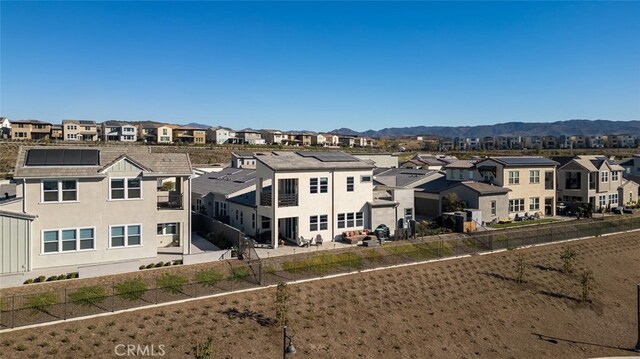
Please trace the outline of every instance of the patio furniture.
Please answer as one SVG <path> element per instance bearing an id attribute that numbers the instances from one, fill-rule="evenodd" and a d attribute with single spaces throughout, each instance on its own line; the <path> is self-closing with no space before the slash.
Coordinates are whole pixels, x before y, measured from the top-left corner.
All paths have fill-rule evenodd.
<path id="1" fill-rule="evenodd" d="M 347 231 L 343 232 L 342 235 L 343 242 L 345 242 L 351 244 L 355 244 L 367 237 L 369 233 L 369 230 L 365 229 L 360 229 L 362 230 L 357 230 Z"/>
<path id="2" fill-rule="evenodd" d="M 318 246 L 322 245 L 323 241 L 322 235 L 318 234 L 315 239 L 315 245 Z"/>

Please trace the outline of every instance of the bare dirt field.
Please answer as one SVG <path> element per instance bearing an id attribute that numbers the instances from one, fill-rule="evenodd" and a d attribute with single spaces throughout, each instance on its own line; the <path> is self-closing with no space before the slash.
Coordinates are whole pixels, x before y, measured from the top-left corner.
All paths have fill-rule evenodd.
<path id="1" fill-rule="evenodd" d="M 581 358 L 605 356 L 633 356 L 631 349 L 636 343 L 636 284 L 640 282 L 640 232 L 623 234 L 493 254 L 351 275 L 305 283 L 290 285 L 289 325 L 298 353 L 294 358 L 550 358 Z M 160 344 L 167 358 L 195 357 L 195 344 L 211 336 L 214 358 L 276 358 L 282 354 L 282 330 L 270 324 L 275 316 L 275 288 L 140 311 L 0 334 L 0 357 L 25 358 L 117 357 L 114 350 L 118 344 L 153 345 L 157 354 Z M 591 303 L 580 303 L 580 273 L 587 268 L 593 271 L 596 284 Z M 578 254 L 575 273 L 562 273 L 560 255 L 567 246 L 572 246 Z M 523 254 L 528 264 L 522 284 L 515 282 L 518 254 Z"/>

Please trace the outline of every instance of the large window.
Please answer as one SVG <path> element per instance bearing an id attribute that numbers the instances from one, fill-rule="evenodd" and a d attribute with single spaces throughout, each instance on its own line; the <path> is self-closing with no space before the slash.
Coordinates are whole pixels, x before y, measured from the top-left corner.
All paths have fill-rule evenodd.
<path id="1" fill-rule="evenodd" d="M 508 171 L 508 183 L 513 185 L 514 184 L 519 184 L 519 171 Z"/>
<path id="2" fill-rule="evenodd" d="M 581 172 L 573 171 L 567 171 L 565 175 L 565 189 L 581 189 Z"/>
<path id="3" fill-rule="evenodd" d="M 357 212 L 355 213 L 356 219 L 356 225 L 357 227 L 361 227 L 364 226 L 363 216 L 363 212 Z"/>
<path id="4" fill-rule="evenodd" d="M 364 221 L 363 212 L 352 212 L 350 213 L 342 213 L 338 214 L 337 219 L 337 223 L 338 228 L 347 228 L 360 227 L 364 226 Z"/>
<path id="5" fill-rule="evenodd" d="M 607 200 L 606 195 L 600 195 L 599 198 L 599 206 L 601 207 L 605 207 L 607 203 Z"/>
<path id="6" fill-rule="evenodd" d="M 174 235 L 178 233 L 178 224 L 176 223 L 162 223 L 157 225 L 157 235 Z"/>
<path id="7" fill-rule="evenodd" d="M 609 174 L 610 173 L 606 171 L 602 171 L 604 172 L 601 172 L 601 182 L 605 183 L 608 182 Z"/>
<path id="8" fill-rule="evenodd" d="M 312 216 L 310 216 L 310 231 L 317 231 L 318 229 L 318 216 L 316 215 Z"/>
<path id="9" fill-rule="evenodd" d="M 609 194 L 609 204 L 613 206 L 617 206 L 618 204 L 618 194 L 616 193 L 614 194 Z"/>
<path id="10" fill-rule="evenodd" d="M 347 192 L 353 192 L 354 190 L 354 177 L 347 177 L 346 181 L 347 185 Z"/>
<path id="11" fill-rule="evenodd" d="M 310 178 L 310 193 L 318 193 L 318 178 Z"/>
<path id="12" fill-rule="evenodd" d="M 42 180 L 42 202 L 71 202 L 77 200 L 77 180 Z"/>
<path id="13" fill-rule="evenodd" d="M 134 178 L 115 178 L 111 179 L 110 183 L 111 189 L 110 191 L 112 200 L 127 199 L 141 199 L 141 181 L 139 177 Z"/>
<path id="14" fill-rule="evenodd" d="M 326 177 L 321 177 L 320 180 L 320 193 L 328 193 L 328 178 Z"/>
<path id="15" fill-rule="evenodd" d="M 83 250 L 90 250 L 95 248 L 95 232 L 94 228 L 82 228 L 78 229 L 63 229 L 43 231 L 43 242 L 42 253 L 50 253 L 67 252 Z"/>
<path id="16" fill-rule="evenodd" d="M 514 200 L 509 200 L 509 211 L 512 212 L 520 212 L 524 211 L 524 199 L 512 199 Z"/>
<path id="17" fill-rule="evenodd" d="M 328 216 L 326 215 L 320 215 L 319 218 L 319 222 L 320 230 L 327 230 L 328 228 Z"/>
<path id="18" fill-rule="evenodd" d="M 619 177 L 619 172 L 617 171 L 612 171 L 611 174 L 611 179 L 612 183 L 614 181 L 618 181 Z"/>
<path id="19" fill-rule="evenodd" d="M 530 199 L 529 197 L 530 206 L 529 210 L 534 211 L 538 211 L 540 208 L 540 201 L 539 197 L 531 197 Z"/>
<path id="20" fill-rule="evenodd" d="M 354 221 L 355 217 L 355 213 L 348 213 L 346 214 L 347 220 L 347 227 L 349 228 L 354 227 L 355 222 Z"/>
<path id="21" fill-rule="evenodd" d="M 264 229 L 270 229 L 271 227 L 270 228 L 271 221 L 269 217 L 261 216 L 261 228 Z"/>
<path id="22" fill-rule="evenodd" d="M 141 225 L 122 225 L 120 226 L 110 226 L 110 247 L 122 247 L 137 246 L 141 245 Z"/>
<path id="23" fill-rule="evenodd" d="M 340 228 L 345 228 L 346 223 L 345 221 L 345 217 L 346 219 L 345 213 L 341 213 L 337 215 L 337 227 Z"/>
<path id="24" fill-rule="evenodd" d="M 536 184 L 540 183 L 540 171 L 538 170 L 531 170 L 529 171 L 530 177 L 529 182 L 532 184 Z"/>
<path id="25" fill-rule="evenodd" d="M 321 177 L 319 178 L 310 178 L 310 193 L 327 193 L 328 191 L 328 178 L 326 177 Z"/>

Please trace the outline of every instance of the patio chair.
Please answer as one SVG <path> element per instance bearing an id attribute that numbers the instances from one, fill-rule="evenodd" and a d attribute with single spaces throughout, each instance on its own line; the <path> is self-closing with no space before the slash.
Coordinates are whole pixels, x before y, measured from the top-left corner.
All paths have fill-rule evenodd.
<path id="1" fill-rule="evenodd" d="M 302 237 L 301 235 L 298 242 L 298 246 L 302 247 L 305 246 L 309 247 L 311 240 L 304 239 L 303 235 Z"/>
<path id="2" fill-rule="evenodd" d="M 318 235 L 315 238 L 315 245 L 317 246 L 321 246 L 323 242 L 323 239 L 321 235 L 320 234 L 316 234 Z"/>

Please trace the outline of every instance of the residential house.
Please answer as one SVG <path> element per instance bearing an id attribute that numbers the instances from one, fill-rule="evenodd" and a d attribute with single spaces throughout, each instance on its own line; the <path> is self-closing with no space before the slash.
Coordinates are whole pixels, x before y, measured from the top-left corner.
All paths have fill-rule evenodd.
<path id="1" fill-rule="evenodd" d="M 496 147 L 496 142 L 494 138 L 489 136 L 486 136 L 481 139 L 481 148 L 485 150 L 494 150 Z"/>
<path id="2" fill-rule="evenodd" d="M 557 171 L 557 192 L 558 200 L 564 202 L 573 202 L 590 203 L 594 209 L 618 207 L 618 203 L 619 189 L 622 185 L 624 168 L 603 156 L 590 156 L 582 155 L 571 158 L 561 157 L 551 158 L 560 164 Z"/>
<path id="3" fill-rule="evenodd" d="M 339 138 L 339 143 L 341 147 L 354 147 L 355 145 L 355 136 L 340 135 Z"/>
<path id="4" fill-rule="evenodd" d="M 136 142 L 138 138 L 138 128 L 136 125 L 126 122 L 109 120 L 111 121 L 106 121 L 101 124 L 101 140 L 106 142 L 110 141 L 127 142 Z"/>
<path id="5" fill-rule="evenodd" d="M 454 139 L 454 146 L 456 150 L 465 150 L 469 149 L 468 139 L 466 138 L 461 137 L 457 137 L 455 138 Z"/>
<path id="6" fill-rule="evenodd" d="M 531 149 L 542 149 L 543 147 L 543 138 L 540 136 L 527 136 L 523 137 L 524 147 L 524 148 Z"/>
<path id="7" fill-rule="evenodd" d="M 21 283 L 24 279 L 48 272 L 58 274 L 78 271 L 81 277 L 136 271 L 140 265 L 156 262 L 160 253 L 170 253 L 176 256 L 188 254 L 191 246 L 190 205 L 189 200 L 191 168 L 188 154 L 152 153 L 148 147 L 22 147 L 19 152 L 14 177 L 17 182 L 18 199 L 0 205 L 0 215 L 24 222 L 16 224 L 26 226 L 27 230 L 12 236 L 1 236 L 4 258 L 10 258 L 9 263 L 3 261 L 1 282 Z M 169 178 L 175 183 L 172 191 L 158 190 L 158 181 Z M 0 218 L 0 227 L 7 225 L 4 219 Z M 7 227 L 0 229 L 0 233 L 6 233 Z"/>
<path id="8" fill-rule="evenodd" d="M 51 126 L 51 132 L 50 139 L 53 140 L 60 141 L 64 139 L 64 135 L 63 126 L 60 124 L 55 124 Z"/>
<path id="9" fill-rule="evenodd" d="M 473 151 L 482 149 L 482 142 L 480 138 L 474 137 L 470 137 L 472 138 L 467 138 L 468 149 Z"/>
<path id="10" fill-rule="evenodd" d="M 284 135 L 281 131 L 277 130 L 261 130 L 262 138 L 264 138 L 266 144 L 272 145 L 277 144 L 281 144 L 283 141 Z"/>
<path id="11" fill-rule="evenodd" d="M 622 174 L 626 177 L 631 176 L 636 177 L 640 177 L 640 154 L 636 154 L 629 158 L 623 159 L 616 162 L 621 166 L 622 166 L 624 170 L 624 174 Z"/>
<path id="12" fill-rule="evenodd" d="M 450 151 L 454 149 L 455 148 L 455 144 L 453 139 L 449 138 L 441 138 L 439 141 L 439 146 L 438 144 L 439 150 L 440 151 Z"/>
<path id="13" fill-rule="evenodd" d="M 391 153 L 354 153 L 352 155 L 366 162 L 368 162 L 379 168 L 395 168 L 399 167 L 399 155 Z"/>
<path id="14" fill-rule="evenodd" d="M 613 148 L 636 148 L 636 141 L 634 136 L 629 134 L 615 134 L 606 136 L 606 147 Z"/>
<path id="15" fill-rule="evenodd" d="M 634 205 L 638 204 L 639 195 L 639 191 L 640 185 L 636 181 L 629 179 L 623 178 L 622 183 L 618 190 L 618 198 L 620 206 L 625 206 Z"/>
<path id="16" fill-rule="evenodd" d="M 299 243 L 301 238 L 308 240 L 319 235 L 326 241 L 341 239 L 342 232 L 359 229 L 370 228 L 373 224 L 369 216 L 369 204 L 373 199 L 372 165 L 345 153 L 301 151 L 297 152 L 278 151 L 269 156 L 257 156 L 256 203 L 258 207 L 258 231 L 267 235 L 272 246 L 277 249 L 279 239 Z M 272 185 L 270 190 L 264 190 L 264 185 L 269 179 Z"/>
<path id="17" fill-rule="evenodd" d="M 235 168 L 256 169 L 256 156 L 265 156 L 270 155 L 270 152 L 255 152 L 239 151 L 231 152 L 231 168 Z"/>
<path id="18" fill-rule="evenodd" d="M 408 161 L 401 164 L 402 169 L 403 168 L 426 169 L 431 170 L 440 170 L 444 166 L 450 163 L 457 161 L 457 158 L 454 156 L 442 155 L 420 154 L 416 154 Z"/>
<path id="19" fill-rule="evenodd" d="M 7 117 L 0 117 L 0 139 L 8 139 L 11 133 L 11 123 Z"/>
<path id="20" fill-rule="evenodd" d="M 87 120 L 62 120 L 63 133 L 63 137 L 64 141 L 92 141 L 94 142 L 98 140 L 98 132 L 97 125 L 95 121 Z"/>
<path id="21" fill-rule="evenodd" d="M 312 143 L 312 139 L 313 133 L 309 132 L 300 132 L 302 133 L 297 133 L 295 138 L 299 141 L 299 143 L 303 145 L 304 146 L 310 146 Z"/>
<path id="22" fill-rule="evenodd" d="M 222 127 L 213 127 L 206 130 L 206 142 L 215 144 L 219 145 L 228 144 L 236 144 L 240 143 L 240 139 L 236 137 L 236 132 L 230 128 Z"/>
<path id="23" fill-rule="evenodd" d="M 51 128 L 52 124 L 38 120 L 19 120 L 11 122 L 11 139 L 16 140 L 49 140 L 51 135 Z"/>
<path id="24" fill-rule="evenodd" d="M 522 149 L 524 148 L 524 144 L 523 139 L 521 136 L 509 136 L 508 139 L 508 149 Z"/>
<path id="25" fill-rule="evenodd" d="M 196 127 L 182 126 L 177 127 L 173 128 L 173 139 L 174 143 L 193 144 L 202 144 L 202 145 L 206 143 L 206 130 L 201 128 Z"/>
<path id="26" fill-rule="evenodd" d="M 574 148 L 574 144 L 572 136 L 568 135 L 560 135 L 558 139 L 558 148 L 563 149 L 572 149 Z"/>
<path id="27" fill-rule="evenodd" d="M 140 137 L 147 143 L 153 143 L 168 144 L 173 143 L 173 132 L 174 126 L 162 123 L 145 122 L 138 126 L 138 132 Z"/>
<path id="28" fill-rule="evenodd" d="M 236 132 L 236 134 L 240 141 L 242 143 L 254 145 L 263 145 L 266 143 L 264 138 L 262 138 L 262 134 L 258 131 L 247 128 Z"/>
<path id="29" fill-rule="evenodd" d="M 368 203 L 369 211 L 367 216 L 370 221 L 372 230 L 379 225 L 385 224 L 392 234 L 398 229 L 410 227 L 410 223 L 415 220 L 414 194 L 414 190 L 410 188 L 401 188 L 376 185 L 373 190 L 373 199 Z"/>
<path id="30" fill-rule="evenodd" d="M 556 136 L 548 135 L 542 137 L 543 147 L 543 148 L 548 149 L 554 149 L 558 148 L 558 139 Z"/>
<path id="31" fill-rule="evenodd" d="M 571 139 L 573 143 L 573 148 L 578 149 L 583 149 L 588 148 L 587 137 L 588 136 L 580 135 L 573 135 L 572 134 Z"/>
<path id="32" fill-rule="evenodd" d="M 326 136 L 320 133 L 313 133 L 311 136 L 311 145 L 315 146 L 319 146 L 323 147 L 327 145 L 328 145 L 327 142 Z"/>
<path id="33" fill-rule="evenodd" d="M 474 162 L 466 160 L 458 160 L 448 164 L 442 167 L 446 173 L 446 177 L 448 180 L 463 181 L 477 181 L 480 177 L 475 168 Z"/>
<path id="34" fill-rule="evenodd" d="M 323 133 L 322 136 L 324 137 L 325 141 L 325 143 L 329 146 L 335 147 L 340 146 L 340 143 L 339 136 L 335 134 L 329 133 Z"/>
<path id="35" fill-rule="evenodd" d="M 479 174 L 484 181 L 512 190 L 508 193 L 509 205 L 510 216 L 539 213 L 544 216 L 555 216 L 556 193 L 555 178 L 557 162 L 543 157 L 524 156 L 522 157 L 490 157 L 474 164 Z"/>
<path id="36" fill-rule="evenodd" d="M 605 146 L 605 137 L 597 135 L 592 135 L 590 136 L 586 136 L 586 141 L 588 149 L 589 148 L 604 148 Z"/>

